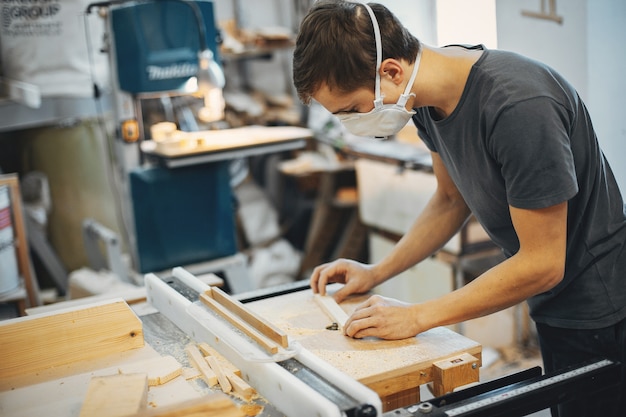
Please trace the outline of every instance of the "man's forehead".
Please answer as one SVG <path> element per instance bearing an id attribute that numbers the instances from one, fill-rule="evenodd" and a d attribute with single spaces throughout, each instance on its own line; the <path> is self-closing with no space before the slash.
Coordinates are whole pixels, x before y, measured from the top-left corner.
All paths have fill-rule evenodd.
<path id="1" fill-rule="evenodd" d="M 312 99 L 320 104 L 332 113 L 338 113 L 354 106 L 355 102 L 361 98 L 365 94 L 367 94 L 367 90 L 363 89 L 352 92 L 343 91 L 337 88 L 331 88 L 328 84 L 324 83 L 312 94 Z"/>
<path id="2" fill-rule="evenodd" d="M 332 113 L 334 112 L 333 107 L 335 107 L 337 102 L 341 100 L 341 96 L 336 89 L 334 90 L 329 87 L 327 83 L 322 83 L 317 89 L 311 96 L 313 100 L 320 104 Z"/>

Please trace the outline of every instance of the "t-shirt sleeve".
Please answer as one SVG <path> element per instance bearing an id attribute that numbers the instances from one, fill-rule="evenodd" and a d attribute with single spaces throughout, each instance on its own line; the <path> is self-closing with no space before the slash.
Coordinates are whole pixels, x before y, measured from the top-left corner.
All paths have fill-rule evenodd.
<path id="1" fill-rule="evenodd" d="M 428 117 L 422 112 L 427 111 L 423 108 L 417 109 L 417 114 L 412 117 L 413 122 L 417 129 L 417 133 L 419 137 L 431 152 L 438 152 L 432 140 L 431 139 L 427 129 L 425 125 L 421 121 L 423 117 Z"/>
<path id="2" fill-rule="evenodd" d="M 511 206 L 528 209 L 545 208 L 568 200 L 577 194 L 578 188 L 574 160 L 571 149 L 569 136 L 571 113 L 562 105 L 550 98 L 539 97 L 516 103 L 501 112 L 489 138 L 488 146 L 500 167 L 505 184 L 508 202 Z"/>

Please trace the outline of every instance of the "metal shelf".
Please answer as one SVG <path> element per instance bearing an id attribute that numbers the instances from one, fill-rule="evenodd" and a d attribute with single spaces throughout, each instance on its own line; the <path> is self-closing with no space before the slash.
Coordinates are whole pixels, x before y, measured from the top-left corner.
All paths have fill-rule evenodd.
<path id="1" fill-rule="evenodd" d="M 99 98 L 82 98 L 58 97 L 42 98 L 40 107 L 35 109 L 5 98 L 0 98 L 0 132 L 6 132 L 43 126 L 48 125 L 54 125 L 78 119 L 97 117 L 111 110 L 112 105 L 110 96 L 106 95 Z"/>

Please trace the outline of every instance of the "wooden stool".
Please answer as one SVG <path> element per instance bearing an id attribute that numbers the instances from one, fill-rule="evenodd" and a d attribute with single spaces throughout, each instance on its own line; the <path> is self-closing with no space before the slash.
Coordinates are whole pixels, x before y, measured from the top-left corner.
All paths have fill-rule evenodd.
<path id="1" fill-rule="evenodd" d="M 10 191 L 10 201 L 15 237 L 16 251 L 19 271 L 22 281 L 19 288 L 14 291 L 0 297 L 0 302 L 16 303 L 19 315 L 25 315 L 26 301 L 29 307 L 41 306 L 41 301 L 38 284 L 34 273 L 34 269 L 29 254 L 29 249 L 23 215 L 21 195 L 19 187 L 19 180 L 17 174 L 10 174 L 0 175 L 0 186 L 7 185 Z"/>

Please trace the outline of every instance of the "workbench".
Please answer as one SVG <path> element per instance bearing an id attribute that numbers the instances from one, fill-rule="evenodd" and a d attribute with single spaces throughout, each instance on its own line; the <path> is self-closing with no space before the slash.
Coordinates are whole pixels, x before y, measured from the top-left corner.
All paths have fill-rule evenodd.
<path id="1" fill-rule="evenodd" d="M 141 142 L 141 149 L 144 155 L 158 164 L 171 168 L 221 161 L 299 149 L 304 147 L 307 139 L 312 137 L 312 131 L 301 127 L 285 126 L 248 126 L 244 127 L 209 131 L 185 132 L 185 138 L 179 145 L 169 146 L 150 140 Z"/>
<path id="2" fill-rule="evenodd" d="M 320 307 L 314 301 L 312 291 L 309 289 L 250 302 L 247 306 L 283 330 L 305 348 L 375 391 L 382 398 L 384 411 L 420 402 L 420 385 L 431 384 L 434 396 L 441 395 L 463 385 L 478 382 L 482 348 L 480 344 L 444 327 L 436 328 L 409 339 L 389 341 L 376 338 L 354 339 L 344 336 L 340 331 L 326 330 L 333 321 L 326 315 L 321 313 Z M 341 308 L 349 314 L 370 295 L 352 296 L 340 304 Z M 339 284 L 332 284 L 328 288 L 331 295 Z"/>
<path id="3" fill-rule="evenodd" d="M 128 316 L 124 309 L 127 304 L 121 299 L 103 301 L 100 295 L 97 303 L 81 305 L 71 301 L 68 309 L 60 302 L 57 309 L 46 308 L 45 312 L 0 323 L 0 354 L 4 358 L 22 355 L 33 360 L 22 363 L 17 373 L 10 367 L 16 360 L 6 361 L 0 368 L 0 415 L 30 416 L 44 413 L 49 416 L 78 416 L 91 379 L 95 376 L 117 374 L 120 367 L 136 364 L 160 357 L 173 356 L 185 370 L 191 367 L 184 348 L 201 340 L 193 340 L 147 302 L 132 303 L 132 311 L 141 321 L 133 323 L 133 318 L 116 321 L 119 314 Z M 419 384 L 432 383 L 435 396 L 477 380 L 481 357 L 481 345 L 446 328 L 437 328 L 406 340 L 386 341 L 376 339 L 354 340 L 326 328 L 332 320 L 314 303 L 311 289 L 299 290 L 248 302 L 246 306 L 283 330 L 305 349 L 374 390 L 382 398 L 385 411 L 419 402 Z M 158 408 L 182 401 L 190 401 L 215 391 L 201 381 L 181 375 L 162 385 L 149 388 L 148 405 Z M 234 401 L 261 416 L 282 417 L 276 408 L 261 397 L 249 403 L 233 397 Z M 363 300 L 364 296 L 351 298 L 340 306 L 348 313 Z M 71 335 L 71 327 L 82 320 L 86 322 L 78 335 Z M 68 343 L 95 344 L 78 349 Z M 42 319 L 54 324 L 32 326 Z M 128 321 L 131 325 L 130 331 L 121 325 Z M 89 358 L 95 350 L 102 350 L 99 355 Z M 64 362 L 57 362 L 62 355 Z"/>

